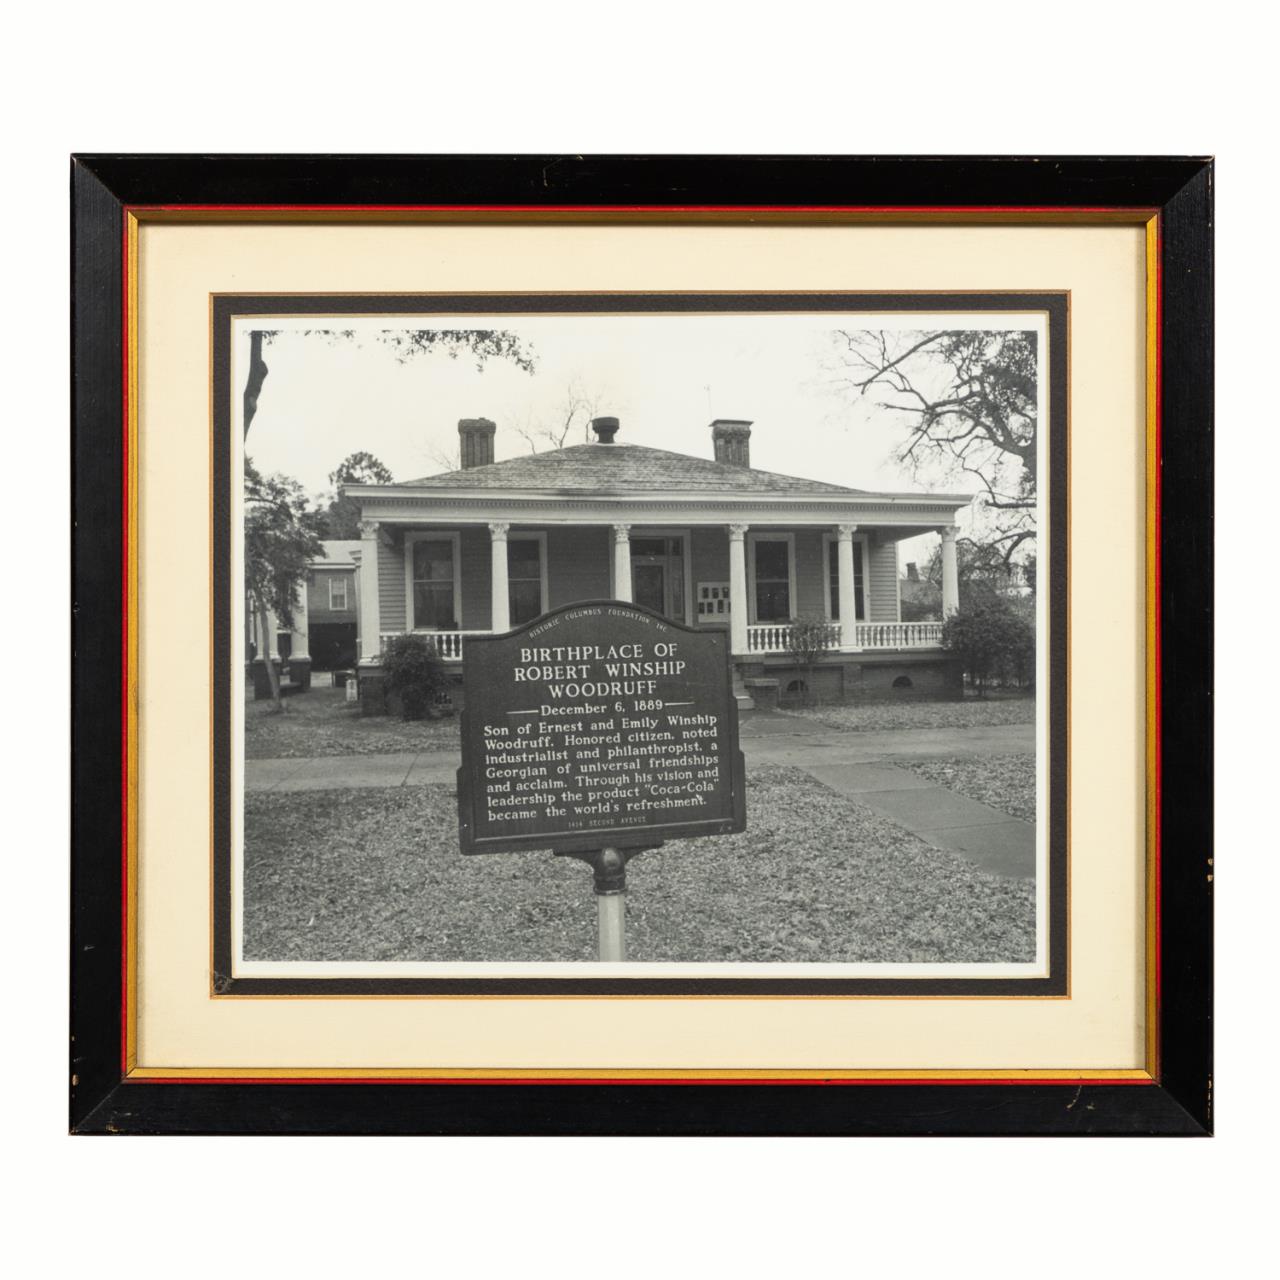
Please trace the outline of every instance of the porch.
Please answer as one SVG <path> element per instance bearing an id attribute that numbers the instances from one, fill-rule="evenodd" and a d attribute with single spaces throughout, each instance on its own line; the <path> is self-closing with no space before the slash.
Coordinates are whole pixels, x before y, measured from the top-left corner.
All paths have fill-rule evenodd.
<path id="1" fill-rule="evenodd" d="M 853 645 L 844 645 L 842 624 L 837 621 L 827 623 L 824 652 L 841 653 L 921 651 L 942 648 L 942 622 L 887 622 L 854 624 Z M 792 625 L 787 623 L 747 624 L 747 649 L 739 656 L 746 658 L 789 655 Z M 490 629 L 461 631 L 418 630 L 415 634 L 421 634 L 433 642 L 441 659 L 448 663 L 461 663 L 466 640 L 470 637 L 497 634 Z M 379 653 L 391 639 L 408 633 L 403 630 L 379 633 Z"/>
<path id="2" fill-rule="evenodd" d="M 741 661 L 790 654 L 793 623 L 800 619 L 820 624 L 827 654 L 940 650 L 942 622 L 902 622 L 896 543 L 929 527 L 809 523 L 704 523 L 680 525 L 621 522 L 581 525 L 567 523 L 364 521 L 358 563 L 362 664 L 376 663 L 390 637 L 411 633 L 430 636 L 445 662 L 461 663 L 468 637 L 503 633 L 557 607 L 591 598 L 636 602 L 686 626 L 729 630 L 733 655 Z M 944 543 L 944 610 L 955 608 L 954 526 L 941 526 Z"/>

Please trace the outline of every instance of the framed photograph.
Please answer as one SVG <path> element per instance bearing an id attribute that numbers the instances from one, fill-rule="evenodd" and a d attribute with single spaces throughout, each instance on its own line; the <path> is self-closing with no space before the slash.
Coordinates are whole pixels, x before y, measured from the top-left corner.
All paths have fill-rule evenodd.
<path id="1" fill-rule="evenodd" d="M 81 1132 L 815 1133 L 1202 1134 L 1211 1131 L 1211 162 L 1198 159 L 1079 160 L 688 157 L 80 157 L 73 159 L 75 566 L 72 1129 Z"/>

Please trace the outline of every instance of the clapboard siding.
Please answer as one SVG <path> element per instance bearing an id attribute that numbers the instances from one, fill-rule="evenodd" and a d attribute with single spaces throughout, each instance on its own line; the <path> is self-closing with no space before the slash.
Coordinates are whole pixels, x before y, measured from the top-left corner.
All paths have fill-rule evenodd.
<path id="1" fill-rule="evenodd" d="M 792 607 L 793 617 L 823 618 L 827 615 L 823 580 L 824 568 L 824 529 L 800 529 L 794 533 L 795 559 L 796 598 Z"/>
<path id="2" fill-rule="evenodd" d="M 553 609 L 579 601 L 610 598 L 610 558 L 612 554 L 612 529 L 604 526 L 587 527 L 553 527 L 547 530 L 548 587 L 549 607 Z"/>
<path id="3" fill-rule="evenodd" d="M 695 586 L 700 581 L 710 583 L 726 583 L 729 577 L 729 542 L 727 530 L 723 528 L 698 527 L 691 530 L 691 551 L 692 569 Z"/>
<path id="4" fill-rule="evenodd" d="M 891 622 L 899 620 L 897 543 L 891 542 L 878 543 L 872 539 L 869 556 L 870 572 L 868 587 L 868 622 Z"/>
<path id="5" fill-rule="evenodd" d="M 606 526 L 566 527 L 556 526 L 536 531 L 546 534 L 548 607 L 553 609 L 582 600 L 609 598 L 611 591 L 612 530 Z M 491 626 L 490 541 L 486 527 L 460 528 L 461 616 L 459 623 L 462 630 L 486 630 Z M 792 531 L 795 550 L 795 585 L 794 616 L 825 617 L 826 529 L 802 528 Z M 379 542 L 378 557 L 381 627 L 382 632 L 401 631 L 406 625 L 404 535 L 397 529 L 388 542 Z M 886 622 L 899 620 L 897 549 L 893 542 L 877 543 L 872 534 L 867 555 L 868 622 Z M 729 539 L 726 527 L 691 528 L 690 567 L 694 591 L 699 583 L 727 583 L 729 578 Z"/>
<path id="6" fill-rule="evenodd" d="M 489 630 L 492 625 L 492 605 L 490 585 L 491 567 L 490 535 L 487 528 L 465 527 L 460 532 L 459 558 L 461 585 L 461 616 L 458 621 L 460 630 Z"/>
<path id="7" fill-rule="evenodd" d="M 396 530 L 388 546 L 388 539 L 378 538 L 377 564 L 379 597 L 380 629 L 383 633 L 401 631 L 406 625 L 404 550 L 403 534 Z"/>

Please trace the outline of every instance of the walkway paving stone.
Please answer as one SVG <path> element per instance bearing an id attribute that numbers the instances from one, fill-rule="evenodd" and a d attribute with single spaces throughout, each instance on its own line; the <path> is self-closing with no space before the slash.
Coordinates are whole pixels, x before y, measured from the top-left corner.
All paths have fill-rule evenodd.
<path id="1" fill-rule="evenodd" d="M 951 828 L 932 829 L 917 833 L 929 843 L 959 852 L 988 872 L 1011 877 L 1034 878 L 1036 870 L 1035 829 L 1031 824 L 1002 815 L 1004 820 L 991 826 L 973 825 Z"/>
<path id="2" fill-rule="evenodd" d="M 306 758 L 270 758 L 245 761 L 245 785 L 247 791 L 268 791 L 278 789 L 291 789 L 284 784 L 313 764 L 313 760 Z"/>
<path id="3" fill-rule="evenodd" d="M 883 790 L 861 796 L 862 802 L 912 830 L 922 831 L 969 826 L 989 826 L 1009 820 L 1009 816 L 991 807 L 941 787 L 929 784 L 922 788 Z"/>
<path id="4" fill-rule="evenodd" d="M 987 805 L 938 786 L 920 776 L 886 762 L 876 765 L 807 765 L 806 772 L 839 794 L 847 795 L 937 847 L 959 852 L 985 870 L 1000 875 L 1031 878 L 1035 873 L 1035 825 L 1014 818 Z"/>
<path id="5" fill-rule="evenodd" d="M 453 786 L 456 782 L 457 771 L 460 765 L 460 757 L 452 752 L 431 751 L 419 753 L 405 778 L 405 785 L 442 784 Z"/>
<path id="6" fill-rule="evenodd" d="M 805 771 L 828 787 L 840 793 L 861 798 L 864 793 L 890 791 L 896 792 L 917 789 L 932 789 L 934 784 L 921 776 L 891 764 L 883 763 L 853 763 L 840 765 L 812 764 L 805 767 Z"/>
<path id="7" fill-rule="evenodd" d="M 270 776 L 274 771 L 262 767 L 281 763 L 277 761 L 250 760 L 246 762 L 246 790 L 301 791 L 352 788 L 373 788 L 403 785 L 419 752 L 375 754 L 308 758 L 291 762 L 301 767 L 267 787 L 255 787 L 255 781 L 263 774 Z"/>

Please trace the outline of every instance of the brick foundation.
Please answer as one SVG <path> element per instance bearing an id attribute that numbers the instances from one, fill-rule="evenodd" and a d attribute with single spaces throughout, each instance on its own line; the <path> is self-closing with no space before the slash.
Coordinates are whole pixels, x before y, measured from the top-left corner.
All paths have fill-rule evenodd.
<path id="1" fill-rule="evenodd" d="M 747 693 L 751 698 L 756 710 L 766 711 L 776 709 L 779 702 L 779 681 L 773 678 L 759 677 L 750 677 L 742 680 Z"/>
<path id="2" fill-rule="evenodd" d="M 769 679 L 777 682 L 777 704 L 783 707 L 817 703 L 835 704 L 920 699 L 959 699 L 963 697 L 962 667 L 958 659 L 937 652 L 928 654 L 841 655 L 825 657 L 809 672 L 783 656 L 755 659 L 738 663 L 747 690 L 756 696 L 751 682 Z"/>

